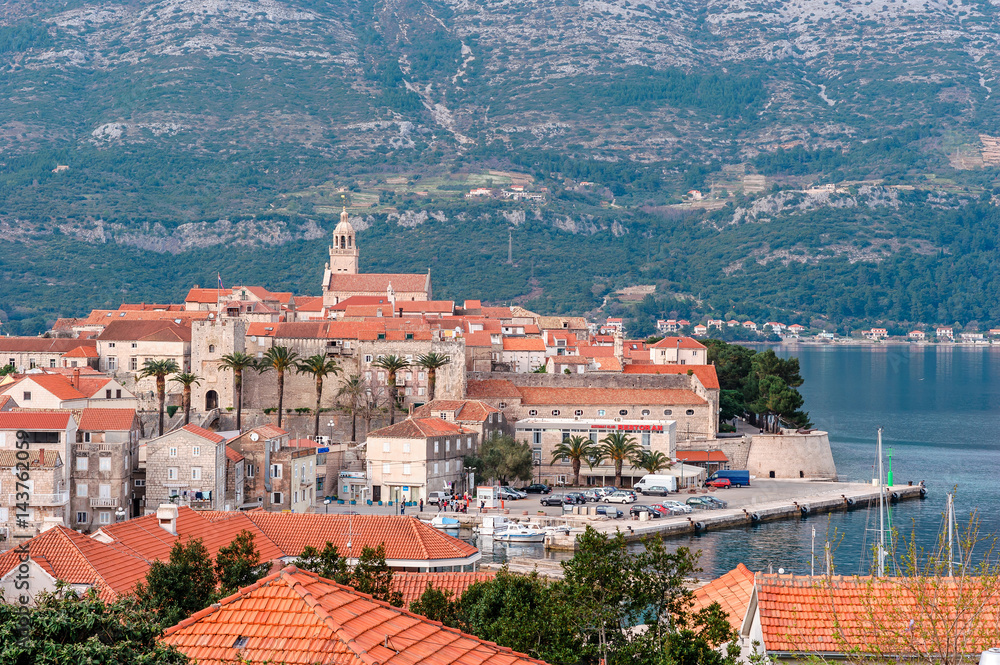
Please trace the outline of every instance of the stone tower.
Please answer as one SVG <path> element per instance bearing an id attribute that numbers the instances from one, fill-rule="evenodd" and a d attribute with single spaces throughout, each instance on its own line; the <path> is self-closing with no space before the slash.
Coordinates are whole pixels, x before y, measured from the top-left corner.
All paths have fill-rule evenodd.
<path id="1" fill-rule="evenodd" d="M 349 221 L 346 206 L 342 211 L 340 221 L 333 233 L 333 242 L 330 248 L 330 259 L 327 269 L 330 274 L 358 274 L 358 267 L 359 251 L 356 243 L 355 232 Z"/>

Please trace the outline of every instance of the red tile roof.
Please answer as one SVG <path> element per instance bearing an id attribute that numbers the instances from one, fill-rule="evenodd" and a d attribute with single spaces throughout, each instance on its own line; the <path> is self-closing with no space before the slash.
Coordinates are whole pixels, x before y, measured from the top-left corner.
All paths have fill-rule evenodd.
<path id="1" fill-rule="evenodd" d="M 98 358 L 99 356 L 95 346 L 78 346 L 62 355 L 65 358 Z M 95 340 L 93 344 L 97 344 Z"/>
<path id="2" fill-rule="evenodd" d="M 492 347 L 492 341 L 490 333 L 483 331 L 478 331 L 467 333 L 464 336 L 466 347 Z"/>
<path id="3" fill-rule="evenodd" d="M 340 665 L 407 665 L 418 663 L 425 665 L 516 665 L 542 662 L 376 600 L 353 589 L 288 566 L 164 631 L 162 642 L 174 646 L 200 665 L 221 665 L 243 659 L 249 662 L 280 662 L 290 665 L 325 663 Z"/>
<path id="4" fill-rule="evenodd" d="M 650 374 L 679 375 L 691 373 L 695 375 L 706 389 L 719 389 L 720 387 L 715 365 L 676 365 L 642 364 L 629 363 L 624 366 L 623 371 L 627 374 Z"/>
<path id="5" fill-rule="evenodd" d="M 56 374 L 31 374 L 25 375 L 15 384 L 10 384 L 1 388 L 6 392 L 15 385 L 21 390 L 28 387 L 27 383 L 33 383 L 43 390 L 49 392 L 60 401 L 84 399 L 89 396 L 74 388 L 71 384 L 69 378 Z"/>
<path id="6" fill-rule="evenodd" d="M 724 463 L 729 461 L 728 457 L 721 451 L 685 450 L 676 450 L 676 457 L 680 460 L 685 462 L 720 463 Z"/>
<path id="7" fill-rule="evenodd" d="M 558 388 L 518 387 L 522 400 L 522 405 L 677 405 L 703 405 L 708 403 L 692 391 L 680 389 L 637 389 L 633 388 L 619 389 L 582 388 L 562 387 Z"/>
<path id="8" fill-rule="evenodd" d="M 98 393 L 109 383 L 112 382 L 110 378 L 104 375 L 88 375 L 84 374 L 77 379 L 73 377 L 73 381 L 76 385 L 77 389 L 84 395 L 88 397 L 99 397 Z"/>
<path id="9" fill-rule="evenodd" d="M 96 348 L 96 342 L 92 340 L 61 338 L 31 337 L 8 337 L 0 336 L 0 353 L 7 352 L 67 353 L 79 347 L 90 348 Z"/>
<path id="10" fill-rule="evenodd" d="M 173 322 L 178 319 L 184 325 L 190 325 L 193 320 L 207 320 L 212 313 L 208 311 L 136 311 L 114 310 L 93 310 L 86 318 L 75 320 L 72 325 L 76 327 L 104 327 L 114 322 Z M 81 339 L 89 333 L 80 332 Z"/>
<path id="11" fill-rule="evenodd" d="M 216 433 L 210 431 L 193 424 L 189 424 L 182 427 L 181 429 L 196 435 L 212 442 L 213 443 L 218 443 L 225 440 L 225 438 Z"/>
<path id="12" fill-rule="evenodd" d="M 393 573 L 392 586 L 394 591 L 399 591 L 403 598 L 403 608 L 409 608 L 411 603 L 419 599 L 429 584 L 438 590 L 450 593 L 451 600 L 458 600 L 469 586 L 478 582 L 492 581 L 498 574 L 494 571 L 462 572 L 401 572 Z"/>
<path id="13" fill-rule="evenodd" d="M 229 460 L 234 462 L 238 462 L 245 459 L 243 455 L 234 449 L 227 445 L 225 449 L 226 456 Z"/>
<path id="14" fill-rule="evenodd" d="M 739 631 L 744 618 L 753 592 L 754 582 L 754 574 L 741 562 L 735 569 L 708 583 L 694 591 L 694 603 L 691 609 L 692 613 L 705 609 L 714 602 L 718 602 L 727 615 L 730 623 L 734 630 Z"/>
<path id="15" fill-rule="evenodd" d="M 314 312 L 320 312 L 323 308 L 323 300 L 322 296 L 299 296 L 295 298 L 295 311 Z"/>
<path id="16" fill-rule="evenodd" d="M 565 355 L 563 356 L 551 356 L 553 363 L 557 365 L 589 365 L 589 359 L 579 355 Z"/>
<path id="17" fill-rule="evenodd" d="M 213 304 L 217 302 L 223 290 L 218 289 L 200 288 L 191 288 L 185 298 L 185 302 L 193 302 L 198 303 Z M 225 290 L 230 293 L 232 291 Z"/>
<path id="18" fill-rule="evenodd" d="M 603 357 L 599 356 L 593 359 L 597 363 L 599 371 L 617 372 L 621 372 L 623 368 L 621 363 L 615 356 L 607 357 Z"/>
<path id="19" fill-rule="evenodd" d="M 462 434 L 473 434 L 474 432 L 455 423 L 432 417 L 422 418 L 416 418 L 412 417 L 397 423 L 369 432 L 368 438 L 378 437 L 397 438 L 415 438 L 420 439 L 429 437 Z"/>
<path id="20" fill-rule="evenodd" d="M 666 337 L 661 340 L 653 344 L 651 348 L 661 349 L 668 348 L 699 349 L 707 349 L 704 345 L 690 337 Z"/>
<path id="21" fill-rule="evenodd" d="M 190 322 L 176 323 L 172 320 L 111 320 L 96 339 L 103 341 L 162 341 L 166 342 L 179 341 L 191 342 Z"/>
<path id="22" fill-rule="evenodd" d="M 484 317 L 495 319 L 509 319 L 513 317 L 513 313 L 509 307 L 482 307 L 481 310 Z"/>
<path id="23" fill-rule="evenodd" d="M 525 338 L 503 337 L 503 351 L 532 351 L 545 352 L 545 343 L 539 338 Z"/>
<path id="24" fill-rule="evenodd" d="M 128 431 L 132 429 L 136 418 L 136 411 L 131 409 L 84 408 L 82 412 L 78 429 L 82 431 Z"/>
<path id="25" fill-rule="evenodd" d="M 47 451 L 42 448 L 26 451 L 19 451 L 13 448 L 0 449 L 0 468 L 15 468 L 17 464 L 26 462 L 30 467 L 39 468 L 56 468 L 62 464 L 58 451 L 53 447 Z M 27 452 L 27 457 L 23 458 L 24 452 Z M 18 453 L 21 453 L 22 458 L 18 458 Z"/>
<path id="26" fill-rule="evenodd" d="M 500 398 L 515 399 L 520 399 L 521 395 L 514 383 L 508 380 L 496 379 L 489 379 L 487 380 L 471 380 L 467 382 L 466 396 L 475 399 L 496 399 Z"/>
<path id="27" fill-rule="evenodd" d="M 414 410 L 413 417 L 418 418 L 431 417 L 432 411 L 444 411 L 455 412 L 455 420 L 469 422 L 484 422 L 491 414 L 500 412 L 497 409 L 479 400 L 434 400 L 421 406 Z"/>
<path id="28" fill-rule="evenodd" d="M 23 429 L 29 431 L 47 431 L 64 430 L 68 427 L 71 415 L 69 411 L 9 411 L 0 413 L 0 430 L 14 430 Z"/>
<path id="29" fill-rule="evenodd" d="M 26 542 L 31 558 L 56 579 L 72 584 L 94 586 L 103 600 L 110 601 L 133 590 L 136 584 L 144 579 L 149 567 L 145 561 L 62 526 L 55 526 Z M 19 564 L 19 554 L 12 549 L 0 554 L 0 578 Z"/>
<path id="30" fill-rule="evenodd" d="M 389 285 L 391 284 L 395 293 L 424 292 L 428 289 L 429 274 L 339 274 L 333 273 L 328 284 L 328 290 L 336 292 L 354 292 L 360 294 L 376 293 L 381 294 L 386 292 Z"/>

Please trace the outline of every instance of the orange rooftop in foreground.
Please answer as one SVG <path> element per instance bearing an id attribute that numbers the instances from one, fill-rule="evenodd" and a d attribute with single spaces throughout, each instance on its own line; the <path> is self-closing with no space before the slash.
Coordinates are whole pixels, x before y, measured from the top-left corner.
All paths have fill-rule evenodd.
<path id="1" fill-rule="evenodd" d="M 418 663 L 429 665 L 500 665 L 539 664 L 543 662 L 377 600 L 370 596 L 289 565 L 166 630 L 161 642 L 175 646 L 197 665 L 221 665 L 239 662 L 263 663 L 268 662 L 296 665 L 335 663 L 339 665 L 408 665 Z"/>

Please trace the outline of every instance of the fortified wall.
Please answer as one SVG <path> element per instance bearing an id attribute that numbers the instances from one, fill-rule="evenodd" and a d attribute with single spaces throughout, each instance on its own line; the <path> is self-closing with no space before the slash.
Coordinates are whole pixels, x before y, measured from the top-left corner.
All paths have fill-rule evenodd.
<path id="1" fill-rule="evenodd" d="M 815 430 L 801 435 L 794 430 L 787 430 L 782 434 L 753 434 L 745 467 L 751 475 L 760 478 L 831 480 L 837 480 L 837 473 L 827 432 Z"/>

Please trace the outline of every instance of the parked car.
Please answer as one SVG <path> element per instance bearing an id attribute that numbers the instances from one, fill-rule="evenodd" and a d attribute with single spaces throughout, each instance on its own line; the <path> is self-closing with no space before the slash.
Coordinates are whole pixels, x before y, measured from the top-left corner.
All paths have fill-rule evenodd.
<path id="1" fill-rule="evenodd" d="M 450 492 L 438 491 L 433 491 L 428 493 L 428 495 L 426 503 L 432 505 L 439 505 L 442 500 L 450 500 L 454 497 Z"/>
<path id="2" fill-rule="evenodd" d="M 606 503 L 620 503 L 624 504 L 633 503 L 636 501 L 635 495 L 629 492 L 617 491 L 604 497 L 603 500 Z"/>
<path id="3" fill-rule="evenodd" d="M 505 492 L 510 495 L 512 495 L 515 499 L 526 498 L 528 494 L 517 489 L 507 486 L 501 486 L 501 492 Z"/>
<path id="4" fill-rule="evenodd" d="M 741 487 L 750 485 L 750 475 L 748 470 L 730 470 L 720 470 L 714 473 L 707 479 L 708 481 L 724 478 L 729 479 L 732 485 Z"/>
<path id="5" fill-rule="evenodd" d="M 597 490 L 588 490 L 581 493 L 587 502 L 596 502 L 600 500 L 604 496 Z"/>
<path id="6" fill-rule="evenodd" d="M 583 493 L 579 492 L 573 492 L 565 495 L 565 503 L 570 504 L 582 504 L 586 503 L 586 499 Z"/>
<path id="7" fill-rule="evenodd" d="M 614 519 L 618 519 L 624 517 L 624 512 L 620 509 L 608 506 L 599 506 L 595 508 L 598 515 L 603 515 Z"/>
<path id="8" fill-rule="evenodd" d="M 660 504 L 662 507 L 670 509 L 673 514 L 689 514 L 693 512 L 693 508 L 690 506 L 675 500 L 667 500 L 669 501 L 664 501 Z"/>
<path id="9" fill-rule="evenodd" d="M 717 509 L 720 507 L 712 501 L 709 500 L 709 497 L 695 496 L 687 499 L 686 504 L 694 509 L 711 510 Z"/>
<path id="10" fill-rule="evenodd" d="M 661 516 L 660 512 L 646 505 L 632 505 L 629 512 L 631 516 L 636 517 L 643 513 L 647 514 L 652 518 L 658 518 Z"/>
<path id="11" fill-rule="evenodd" d="M 524 490 L 527 493 L 547 494 L 551 492 L 551 488 L 549 486 L 542 483 L 535 483 L 526 487 Z"/>
<path id="12" fill-rule="evenodd" d="M 498 493 L 498 497 L 502 500 L 507 501 L 518 500 L 522 498 L 521 494 L 512 491 L 501 487 Z"/>
<path id="13" fill-rule="evenodd" d="M 706 482 L 706 486 L 710 487 L 719 488 L 724 488 L 729 489 L 732 485 L 730 479 L 726 478 L 717 478 Z"/>
<path id="14" fill-rule="evenodd" d="M 662 517 L 668 517 L 674 514 L 669 508 L 659 505 L 651 505 L 650 508 L 656 511 Z"/>
<path id="15" fill-rule="evenodd" d="M 714 496 L 705 496 L 703 498 L 717 505 L 718 508 L 727 508 L 729 503 L 725 501 Z"/>
<path id="16" fill-rule="evenodd" d="M 565 497 L 564 495 L 558 494 L 549 494 L 547 495 L 543 495 L 540 500 L 541 505 L 550 506 L 563 506 Z"/>
<path id="17" fill-rule="evenodd" d="M 651 486 L 641 490 L 643 495 L 656 496 L 666 496 L 670 493 L 668 488 L 661 486 Z"/>

